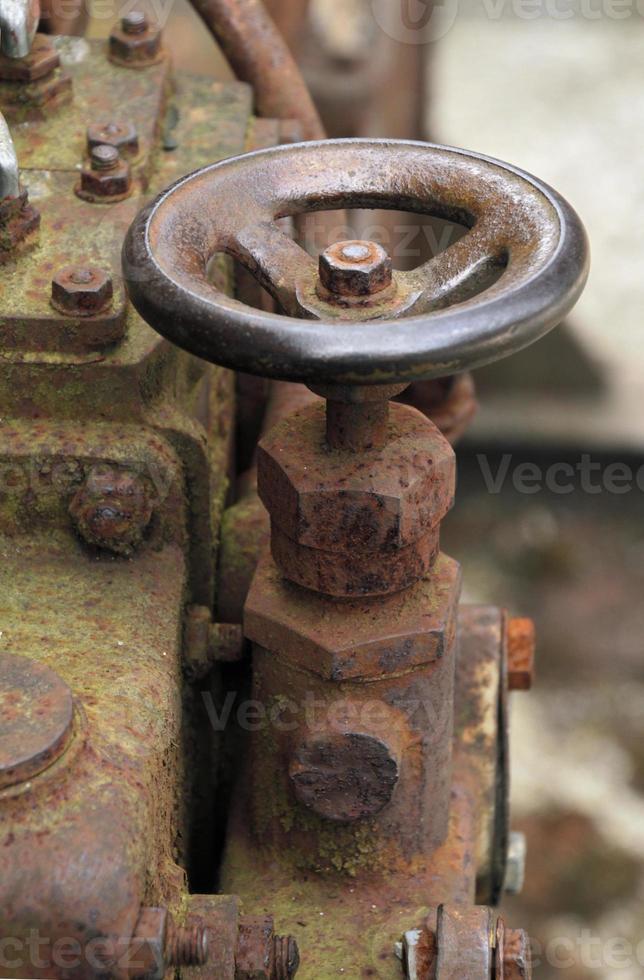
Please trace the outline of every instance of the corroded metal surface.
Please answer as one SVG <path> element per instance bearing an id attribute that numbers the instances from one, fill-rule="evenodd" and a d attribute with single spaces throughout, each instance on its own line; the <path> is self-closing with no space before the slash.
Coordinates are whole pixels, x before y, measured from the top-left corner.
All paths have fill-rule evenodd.
<path id="1" fill-rule="evenodd" d="M 360 452 L 327 451 L 324 410 L 322 403 L 295 414 L 269 432 L 260 443 L 258 453 L 259 493 L 272 518 L 272 553 L 287 579 L 331 595 L 374 595 L 397 591 L 418 580 L 432 565 L 438 549 L 438 525 L 453 503 L 455 468 L 453 452 L 438 431 L 413 410 L 394 404 L 384 428 L 386 443 Z"/>
<path id="2" fill-rule="evenodd" d="M 337 873 L 342 869 L 343 842 L 337 824 L 329 824 L 323 860 L 312 873 L 294 874 L 293 863 L 305 863 L 310 855 L 293 853 L 295 841 L 291 831 L 295 817 L 294 809 L 280 810 L 278 791 L 267 779 L 263 786 L 266 810 L 279 815 L 289 847 L 273 849 L 265 838 L 253 834 L 248 822 L 249 805 L 248 790 L 242 788 L 233 813 L 223 871 L 223 886 L 241 895 L 248 910 L 256 914 L 272 912 L 283 927 L 294 933 L 301 950 L 301 980 L 317 980 L 321 975 L 376 976 L 384 980 L 400 980 L 403 969 L 394 947 L 406 929 L 423 928 L 432 907 L 446 901 L 470 906 L 475 900 L 477 870 L 485 859 L 475 844 L 480 828 L 487 826 L 497 764 L 496 733 L 501 650 L 500 611 L 479 607 L 460 608 L 460 641 L 456 669 L 454 748 L 449 833 L 444 846 L 415 864 L 413 874 L 384 872 L 367 861 L 345 868 L 340 880 Z M 272 728 L 261 734 L 270 747 L 275 735 Z M 480 643 L 485 629 L 492 636 L 487 645 Z M 368 855 L 367 835 L 361 841 Z M 291 724 L 289 712 L 283 718 Z"/>
<path id="3" fill-rule="evenodd" d="M 57 39 L 55 44 L 74 79 L 76 97 L 51 124 L 13 125 L 26 182 L 43 213 L 41 235 L 28 252 L 13 255 L 2 276 L 0 403 L 2 407 L 0 532 L 3 561 L 0 617 L 4 655 L 22 655 L 57 673 L 75 700 L 71 739 L 65 751 L 42 771 L 0 791 L 3 829 L 0 933 L 22 943 L 13 967 L 1 967 L 8 977 L 60 973 L 55 944 L 60 937 L 76 945 L 79 961 L 73 972 L 80 980 L 97 974 L 91 943 L 104 942 L 117 951 L 136 937 L 144 906 L 175 912 L 177 926 L 164 951 L 168 961 L 194 959 L 199 945 L 192 931 L 182 932 L 187 895 L 185 874 L 193 815 L 187 809 L 195 773 L 192 735 L 182 711 L 182 621 L 186 601 L 212 601 L 219 516 L 224 506 L 232 440 L 233 380 L 227 371 L 202 366 L 158 338 L 127 305 L 119 273 L 119 247 L 126 228 L 145 191 L 212 159 L 243 149 L 251 105 L 247 88 L 181 77 L 173 101 L 186 107 L 174 127 L 175 151 L 156 152 L 169 98 L 165 65 L 130 73 L 109 64 L 103 46 Z M 132 201 L 105 207 L 78 200 L 73 188 L 86 153 L 86 124 L 125 108 L 140 132 Z M 101 347 L 101 315 L 77 317 L 51 307 L 52 281 L 66 263 L 98 267 L 114 280 L 114 304 L 108 315 L 116 317 L 119 327 Z M 45 967 L 34 967 L 27 943 L 30 935 L 37 934 Z M 85 493 L 98 468 L 112 477 Z M 95 548 L 117 537 L 120 556 Z M 119 546 L 125 542 L 137 554 L 127 559 Z M 99 972 L 114 966 L 108 956 Z"/>
<path id="4" fill-rule="evenodd" d="M 587 273 L 587 246 L 583 228 L 569 205 L 539 181 L 503 163 L 462 151 L 423 144 L 381 141 L 340 141 L 302 144 L 255 153 L 208 168 L 174 185 L 139 215 L 125 242 L 125 272 L 134 302 L 144 317 L 174 342 L 209 360 L 256 373 L 296 380 L 380 383 L 438 376 L 486 363 L 526 346 L 560 322 L 579 296 Z M 318 279 L 314 261 L 276 228 L 274 218 L 333 208 L 377 206 L 409 210 L 457 220 L 471 228 L 468 235 L 416 271 L 394 275 L 399 288 L 416 294 L 413 307 L 393 327 L 384 309 L 377 322 L 352 322 L 350 328 L 302 319 L 298 295 Z M 287 318 L 244 307 L 214 290 L 203 273 L 214 253 L 224 250 L 243 262 L 291 316 Z"/>
<path id="5" fill-rule="evenodd" d="M 0 657 L 0 789 L 26 781 L 51 765 L 64 751 L 72 734 L 73 701 L 70 689 L 53 670 L 38 662 L 24 657 L 3 653 Z"/>

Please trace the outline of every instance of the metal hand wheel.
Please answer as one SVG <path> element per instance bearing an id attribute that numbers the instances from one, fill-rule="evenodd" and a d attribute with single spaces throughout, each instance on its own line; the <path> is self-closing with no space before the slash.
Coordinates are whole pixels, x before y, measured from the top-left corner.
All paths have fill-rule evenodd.
<path id="1" fill-rule="evenodd" d="M 250 373 L 306 382 L 360 385 L 400 383 L 449 374 L 482 365 L 522 349 L 558 324 L 578 299 L 587 275 L 588 252 L 585 233 L 577 215 L 559 195 L 536 179 L 504 163 L 461 150 L 421 143 L 365 140 L 345 140 L 301 144 L 262 151 L 218 163 L 179 180 L 137 216 L 124 245 L 124 269 L 132 300 L 143 317 L 169 340 L 207 360 Z M 457 221 L 469 229 L 462 239 L 413 272 L 387 274 L 386 258 L 366 254 L 373 246 L 365 242 L 336 246 L 320 282 L 317 263 L 276 226 L 276 219 L 308 212 L 343 208 L 379 208 L 411 211 Z M 222 251 L 239 259 L 276 298 L 287 316 L 252 309 L 216 289 L 208 278 L 212 258 Z M 336 274 L 336 293 L 328 292 L 328 278 Z M 343 280 L 343 261 L 349 271 Z"/>

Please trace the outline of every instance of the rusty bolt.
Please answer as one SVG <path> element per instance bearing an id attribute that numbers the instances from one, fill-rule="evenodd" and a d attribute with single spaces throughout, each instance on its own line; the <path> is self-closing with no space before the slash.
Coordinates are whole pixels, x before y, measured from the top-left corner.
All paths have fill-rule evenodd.
<path id="1" fill-rule="evenodd" d="M 296 941 L 293 937 L 275 936 L 273 920 L 270 916 L 254 916 L 244 915 L 239 918 L 238 941 L 235 968 L 235 980 L 291 980 L 295 975 L 299 966 L 299 953 Z"/>
<path id="2" fill-rule="evenodd" d="M 123 556 L 129 556 L 140 546 L 153 514 L 153 503 L 148 485 L 142 477 L 128 470 L 99 464 L 91 469 L 84 484 L 75 494 L 70 504 L 69 512 L 78 532 L 87 543 Z"/>
<path id="3" fill-rule="evenodd" d="M 34 82 L 46 77 L 58 67 L 60 63 L 59 55 L 50 38 L 42 34 L 36 34 L 29 54 L 22 58 L 12 58 L 5 56 L 0 56 L 0 80 L 19 82 Z"/>
<path id="4" fill-rule="evenodd" d="M 534 667 L 536 639 L 534 622 L 528 618 L 511 618 L 508 623 L 507 640 L 508 686 L 511 691 L 525 691 L 531 689 L 534 678 Z"/>
<path id="5" fill-rule="evenodd" d="M 391 259 L 383 247 L 375 242 L 355 240 L 337 243 L 329 247 L 319 257 L 319 275 L 322 286 L 335 296 L 360 297 L 372 295 L 386 289 L 392 283 L 392 264 Z"/>
<path id="6" fill-rule="evenodd" d="M 52 281 L 51 303 L 61 314 L 79 316 L 93 316 L 105 310 L 111 304 L 113 296 L 113 284 L 110 275 L 103 270 L 89 265 L 73 265 L 59 270 Z"/>
<path id="7" fill-rule="evenodd" d="M 111 60 L 122 67 L 140 68 L 145 67 L 158 61 L 162 54 L 161 41 L 162 35 L 160 29 L 149 22 L 147 17 L 141 11 L 132 11 L 122 18 L 118 26 L 113 29 L 109 41 L 109 55 Z"/>
<path id="8" fill-rule="evenodd" d="M 131 188 L 131 173 L 129 164 L 120 157 L 119 151 L 116 147 L 105 144 L 100 144 L 92 147 L 90 155 L 90 166 L 83 169 L 81 173 L 80 185 L 76 188 L 78 196 L 91 201 L 118 201 L 128 196 Z"/>
<path id="9" fill-rule="evenodd" d="M 169 917 L 166 931 L 165 944 L 164 948 L 166 965 L 172 967 L 181 967 L 200 966 L 205 964 L 208 958 L 208 940 L 206 928 L 200 924 L 180 927 L 175 924 L 173 920 Z"/>
<path id="10" fill-rule="evenodd" d="M 297 800 L 323 818 L 340 822 L 350 822 L 377 814 L 390 800 L 399 777 L 398 763 L 388 745 L 379 738 L 362 733 L 336 733 L 313 734 L 297 746 L 289 767 L 289 773 Z"/>
<path id="11" fill-rule="evenodd" d="M 87 130 L 87 143 L 90 154 L 94 147 L 104 145 L 116 148 L 121 155 L 136 156 L 139 149 L 138 134 L 134 125 L 129 122 L 121 122 L 109 121 L 105 123 L 95 123 L 90 125 Z"/>
<path id="12" fill-rule="evenodd" d="M 140 912 L 131 941 L 122 961 L 125 975 L 131 977 L 145 977 L 149 980 L 162 980 L 169 967 L 203 966 L 208 960 L 208 943 L 206 930 L 201 924 L 189 925 L 182 927 L 177 926 L 167 908 L 151 907 L 143 907 Z"/>

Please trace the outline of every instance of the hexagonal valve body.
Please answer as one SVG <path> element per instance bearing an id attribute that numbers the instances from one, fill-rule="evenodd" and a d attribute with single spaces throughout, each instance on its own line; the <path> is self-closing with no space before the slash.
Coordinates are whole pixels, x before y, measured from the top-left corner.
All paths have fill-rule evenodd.
<path id="1" fill-rule="evenodd" d="M 272 560 L 262 560 L 246 604 L 246 634 L 257 644 L 255 660 L 257 691 L 268 703 L 287 689 L 298 704 L 314 692 L 327 707 L 320 718 L 305 720 L 296 732 L 278 734 L 270 748 L 264 743 L 257 763 L 279 773 L 287 757 L 289 770 L 277 777 L 278 807 L 294 811 L 288 838 L 314 865 L 320 861 L 319 838 L 311 817 L 320 821 L 320 836 L 329 820 L 346 826 L 340 847 L 347 861 L 361 862 L 361 848 L 386 866 L 414 855 L 431 853 L 447 833 L 453 704 L 455 616 L 460 588 L 459 566 L 439 553 L 439 524 L 453 503 L 455 476 L 454 452 L 437 428 L 415 409 L 388 401 L 406 386 L 310 386 L 327 400 L 302 410 L 271 430 L 260 444 L 258 456 L 258 491 L 270 514 Z M 423 721 L 406 717 L 400 703 L 410 696 L 434 706 L 440 721 L 429 739 Z M 375 701 L 379 706 L 379 720 L 367 716 Z M 279 841 L 282 832 L 276 823 L 272 829 Z"/>

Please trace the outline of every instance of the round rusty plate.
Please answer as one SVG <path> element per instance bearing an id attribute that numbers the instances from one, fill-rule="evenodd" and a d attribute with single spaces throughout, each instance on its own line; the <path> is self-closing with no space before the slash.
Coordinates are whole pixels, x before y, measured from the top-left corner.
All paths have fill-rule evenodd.
<path id="1" fill-rule="evenodd" d="M 397 141 L 339 140 L 278 147 L 226 160 L 182 178 L 139 214 L 124 243 L 123 262 L 130 296 L 139 312 L 158 331 L 178 345 L 210 361 L 250 373 L 305 382 L 380 384 L 442 376 L 482 365 L 522 349 L 556 326 L 573 306 L 584 285 L 588 264 L 586 233 L 573 209 L 546 184 L 508 164 L 466 151 L 431 144 Z M 417 269 L 394 273 L 394 296 L 371 307 L 346 311 L 318 297 L 318 263 L 277 227 L 276 220 L 309 212 L 343 208 L 378 208 L 404 210 L 452 220 L 469 229 L 461 239 Z M 239 260 L 274 297 L 287 317 L 245 306 L 215 288 L 208 275 L 213 257 L 224 252 Z"/>
<path id="2" fill-rule="evenodd" d="M 28 780 L 45 769 L 61 756 L 71 738 L 73 718 L 73 700 L 71 690 L 54 671 L 38 661 L 12 654 L 1 654 L 0 659 L 0 789 Z"/>

